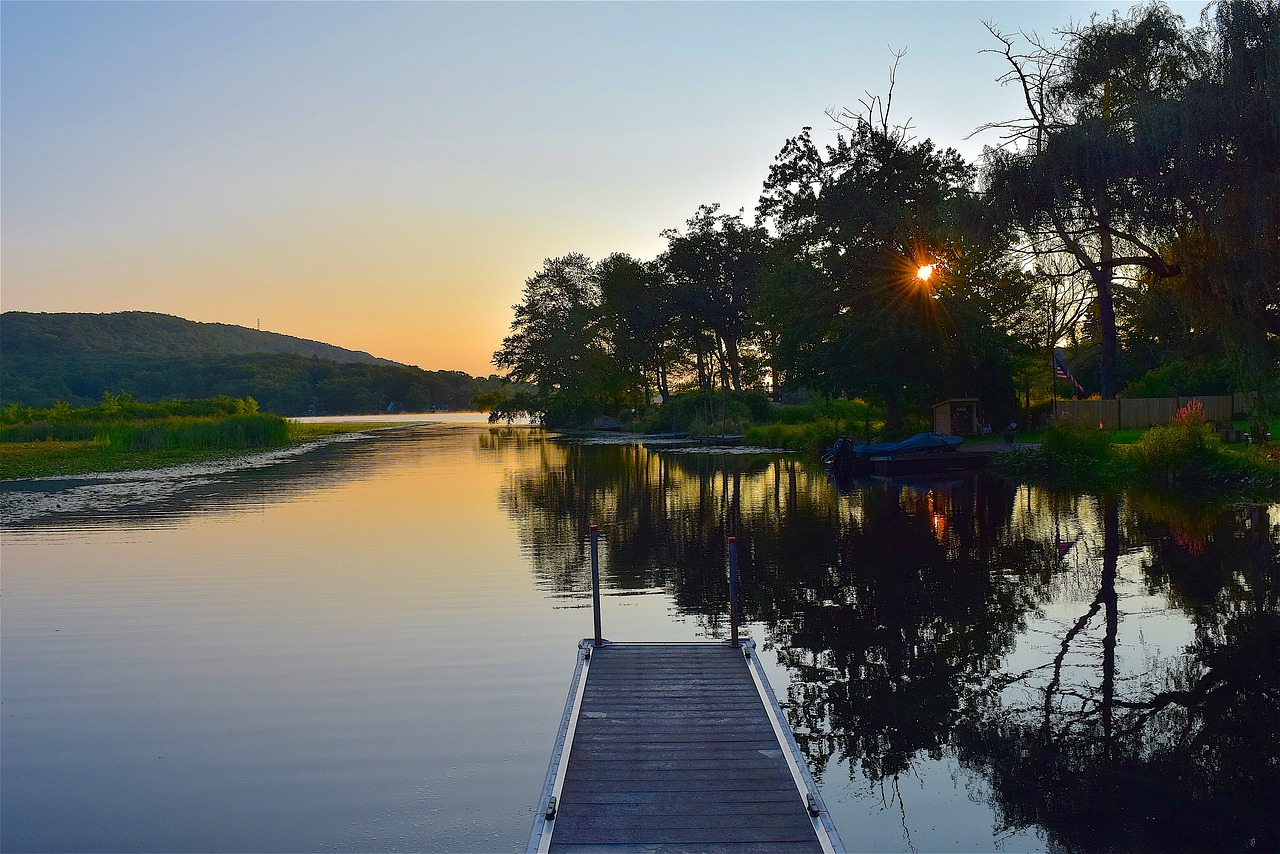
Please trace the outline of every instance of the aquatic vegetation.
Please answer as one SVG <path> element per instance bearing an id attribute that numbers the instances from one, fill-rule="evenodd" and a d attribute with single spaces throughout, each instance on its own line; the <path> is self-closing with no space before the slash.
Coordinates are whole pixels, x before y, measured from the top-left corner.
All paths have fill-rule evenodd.
<path id="1" fill-rule="evenodd" d="M 288 422 L 279 416 L 259 412 L 255 400 L 224 397 L 142 404 L 126 393 L 115 395 L 108 392 L 98 406 L 74 408 L 62 402 L 41 411 L 13 404 L 0 411 L 0 478 L 9 478 L 120 470 L 194 461 L 225 453 L 284 446 L 291 440 Z"/>

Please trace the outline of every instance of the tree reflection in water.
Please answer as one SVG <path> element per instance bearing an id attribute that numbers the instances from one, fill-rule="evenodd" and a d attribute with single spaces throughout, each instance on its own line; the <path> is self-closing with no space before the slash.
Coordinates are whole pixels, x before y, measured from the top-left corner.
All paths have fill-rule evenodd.
<path id="1" fill-rule="evenodd" d="M 1116 568 L 1122 549 L 1120 500 L 1102 498 L 1103 545 L 1095 600 L 1061 638 L 1047 682 L 1030 693 L 1037 702 L 994 704 L 969 716 L 957 741 L 963 761 L 989 778 L 1000 811 L 1009 826 L 1046 826 L 1068 850 L 1277 850 L 1277 806 L 1280 801 L 1280 616 L 1277 612 L 1277 530 L 1262 507 L 1220 511 L 1198 548 L 1186 548 L 1179 529 L 1143 516 L 1141 500 L 1130 502 L 1126 520 L 1130 540 L 1145 542 L 1141 567 L 1148 584 L 1193 618 L 1194 641 L 1178 654 L 1128 678 L 1116 670 L 1115 651 L 1122 621 L 1116 587 Z M 1079 662 L 1072 677 L 1064 676 L 1068 659 L 1084 643 L 1086 627 L 1102 611 L 1103 636 L 1092 667 Z"/>
<path id="2" fill-rule="evenodd" d="M 537 466 L 512 472 L 501 498 L 518 526 L 540 586 L 558 595 L 579 596 L 590 591 L 584 542 L 588 524 L 601 523 L 602 577 L 614 593 L 660 589 L 712 634 L 723 632 L 726 615 L 725 540 L 738 536 L 745 616 L 790 673 L 785 705 L 794 731 L 818 778 L 842 760 L 855 782 L 897 790 L 897 781 L 923 758 L 949 758 L 978 779 L 1002 825 L 996 833 L 1042 827 L 1054 849 L 1274 850 L 1280 763 L 1280 618 L 1277 606 L 1280 530 L 1264 507 L 1189 509 L 1160 498 L 1059 495 L 978 478 L 943 481 L 833 483 L 794 459 L 653 453 L 634 445 L 547 444 Z M 1194 639 L 1185 646 L 1151 653 L 1142 631 L 1152 618 L 1191 622 Z M 1145 612 L 1126 611 L 1130 596 Z"/>

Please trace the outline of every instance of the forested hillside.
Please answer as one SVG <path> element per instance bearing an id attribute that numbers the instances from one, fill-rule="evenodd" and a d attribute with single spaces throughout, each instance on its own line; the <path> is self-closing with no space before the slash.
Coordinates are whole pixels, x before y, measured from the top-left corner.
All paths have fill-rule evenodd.
<path id="1" fill-rule="evenodd" d="M 279 353 L 312 356 L 337 362 L 391 365 L 395 363 L 361 351 L 353 351 L 316 341 L 226 324 L 196 322 L 156 312 L 82 313 L 32 313 L 11 311 L 0 314 L 0 344 L 6 357 L 74 358 L 104 354 L 119 356 L 171 357 L 176 356 L 192 357 Z"/>
<path id="2" fill-rule="evenodd" d="M 0 402 L 47 408 L 59 400 L 85 406 L 101 401 L 104 391 L 127 392 L 144 401 L 222 396 L 255 398 L 263 410 L 283 415 L 372 413 L 388 410 L 421 411 L 433 408 L 466 409 L 475 395 L 498 385 L 500 381 L 479 379 L 457 371 L 427 371 L 319 342 L 223 324 L 198 323 L 167 315 L 145 312 L 106 314 L 42 314 L 7 312 L 0 316 Z"/>

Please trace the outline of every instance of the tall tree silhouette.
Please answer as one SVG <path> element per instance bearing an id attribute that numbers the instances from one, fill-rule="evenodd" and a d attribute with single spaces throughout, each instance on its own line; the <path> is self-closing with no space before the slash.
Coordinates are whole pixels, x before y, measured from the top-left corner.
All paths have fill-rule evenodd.
<path id="1" fill-rule="evenodd" d="M 1117 328 L 1112 289 L 1125 268 L 1142 267 L 1161 279 L 1181 272 L 1158 250 L 1177 222 L 1176 205 L 1163 191 L 1160 175 L 1167 166 L 1163 153 L 1148 146 L 1149 129 L 1160 124 L 1164 103 L 1179 96 L 1200 71 L 1204 56 L 1196 39 L 1166 7 L 1155 4 L 1134 9 L 1129 17 L 1096 18 L 1086 26 L 1062 31 L 1066 44 L 1054 49 L 1036 36 L 1023 34 L 1030 47 L 1023 50 L 1016 37 L 986 25 L 1002 46 L 990 52 L 1001 55 L 1010 69 L 999 80 L 1020 87 L 1027 112 L 1023 117 L 982 127 L 1002 131 L 1004 147 L 988 151 L 988 172 L 995 208 L 1010 210 L 1024 230 L 1034 252 L 1070 256 L 1093 283 L 1101 348 L 1101 396 L 1112 400 L 1119 390 Z"/>

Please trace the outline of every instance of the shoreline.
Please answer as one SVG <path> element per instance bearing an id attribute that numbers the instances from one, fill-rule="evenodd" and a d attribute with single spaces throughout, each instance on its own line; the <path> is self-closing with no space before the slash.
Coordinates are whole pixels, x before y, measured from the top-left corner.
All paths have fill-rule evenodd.
<path id="1" fill-rule="evenodd" d="M 257 468 L 338 441 L 352 440 L 380 430 L 404 428 L 408 423 L 378 422 L 290 422 L 290 438 L 285 444 L 273 447 L 143 452 L 107 455 L 91 442 L 54 442 L 14 443 L 14 447 L 27 458 L 13 461 L 4 452 L 9 449 L 0 443 L 0 489 L 8 491 L 20 484 L 61 483 L 76 480 L 98 482 L 118 476 L 129 476 L 135 480 L 140 473 L 153 473 L 158 477 L 167 477 L 168 472 L 177 472 L 183 475 L 217 473 L 244 468 Z"/>

